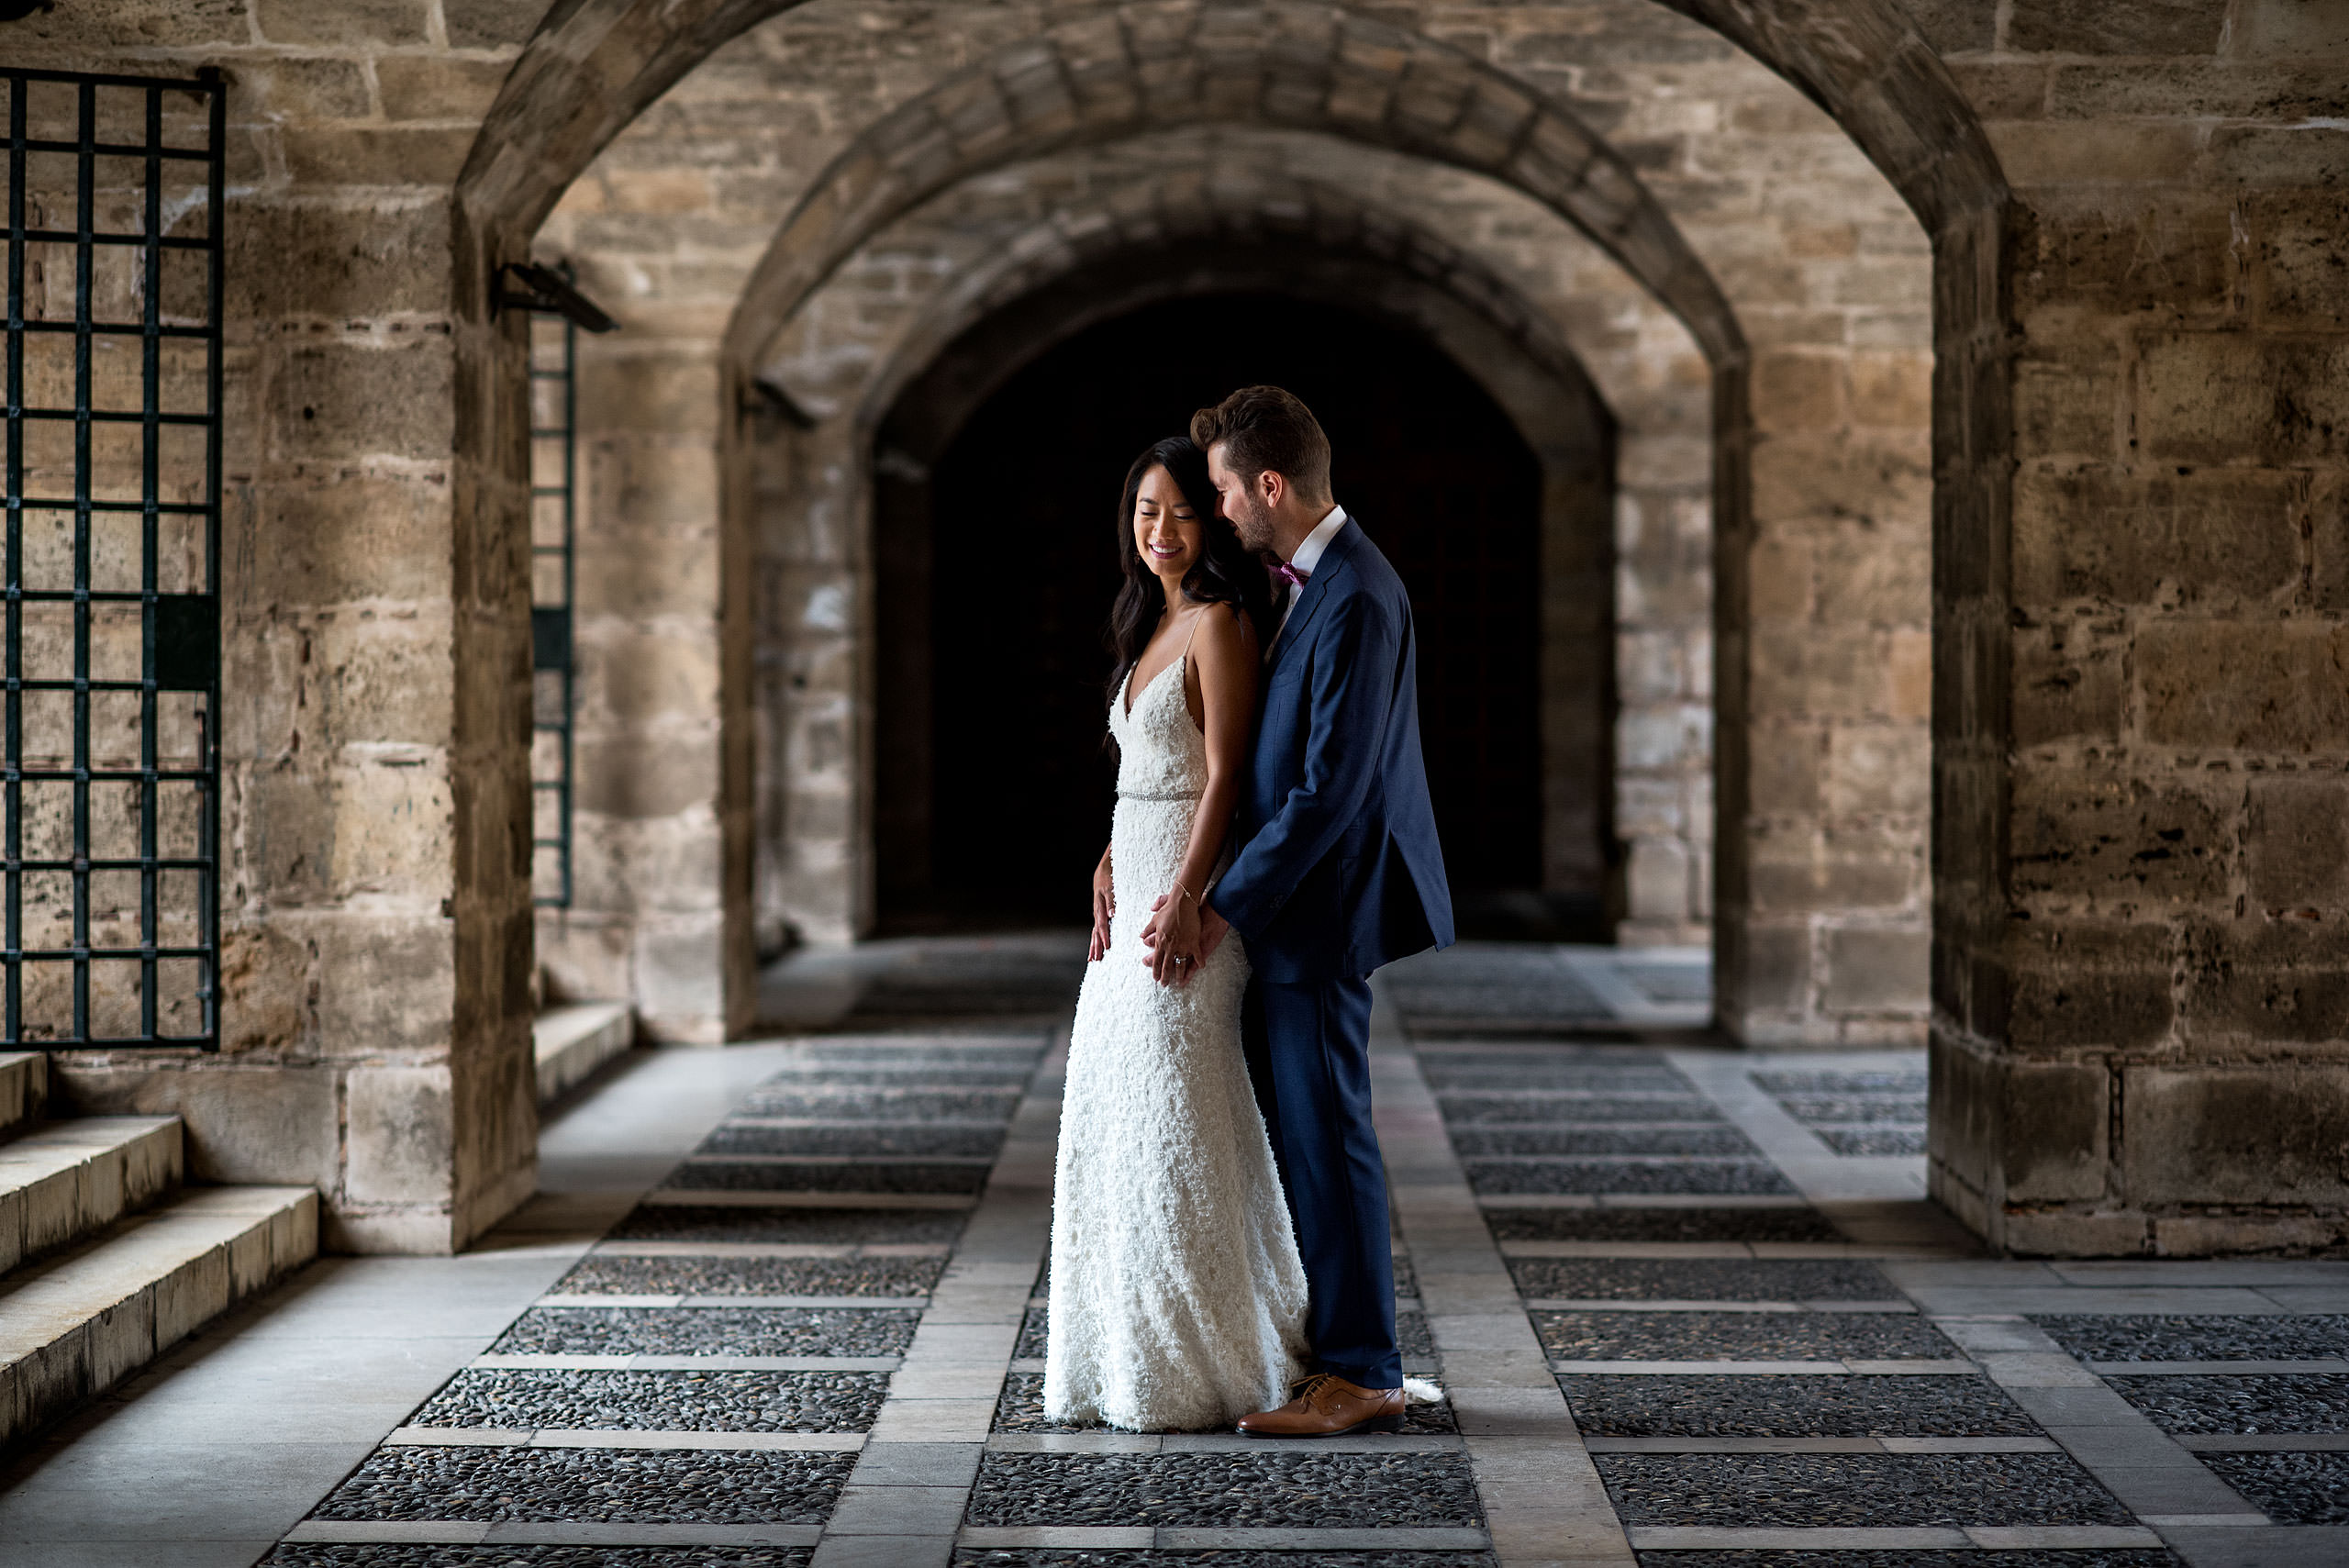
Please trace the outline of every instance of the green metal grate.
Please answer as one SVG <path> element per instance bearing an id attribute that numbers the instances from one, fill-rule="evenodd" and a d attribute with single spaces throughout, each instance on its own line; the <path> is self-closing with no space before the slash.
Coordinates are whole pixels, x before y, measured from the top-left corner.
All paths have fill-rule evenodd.
<path id="1" fill-rule="evenodd" d="M 575 380 L 577 328 L 568 320 L 541 312 L 533 316 L 531 350 L 533 732 L 532 762 L 533 835 L 532 885 L 535 905 L 568 908 L 573 893 L 573 609 L 575 581 Z M 560 270 L 567 280 L 573 274 L 568 264 Z"/>
<path id="2" fill-rule="evenodd" d="M 218 1047 L 218 786 L 220 456 L 224 84 L 214 75 L 189 81 L 0 69 L 7 135 L 6 182 L 5 717 L 5 1044 L 38 1048 Z"/>

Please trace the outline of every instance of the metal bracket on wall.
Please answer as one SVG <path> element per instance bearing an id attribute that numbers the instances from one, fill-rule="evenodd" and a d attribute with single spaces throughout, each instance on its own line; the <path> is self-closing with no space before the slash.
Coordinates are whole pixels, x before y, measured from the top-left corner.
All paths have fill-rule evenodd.
<path id="1" fill-rule="evenodd" d="M 745 414 L 777 416 L 795 428 L 804 431 L 814 429 L 819 418 L 801 404 L 784 387 L 762 377 L 752 377 L 749 383 L 742 402 Z"/>
<path id="2" fill-rule="evenodd" d="M 493 313 L 517 309 L 552 314 L 581 329 L 598 334 L 617 329 L 618 322 L 579 291 L 568 277 L 552 268 L 534 262 L 507 262 L 497 270 L 492 294 Z"/>

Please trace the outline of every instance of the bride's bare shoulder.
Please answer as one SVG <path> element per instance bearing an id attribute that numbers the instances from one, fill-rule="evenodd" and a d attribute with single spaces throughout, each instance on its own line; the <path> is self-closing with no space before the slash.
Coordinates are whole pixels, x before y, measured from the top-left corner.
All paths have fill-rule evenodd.
<path id="1" fill-rule="evenodd" d="M 1208 604 L 1200 610 L 1201 620 L 1195 642 L 1199 651 L 1211 660 L 1253 658 L 1259 644 L 1252 619 L 1240 606 L 1229 604 Z"/>

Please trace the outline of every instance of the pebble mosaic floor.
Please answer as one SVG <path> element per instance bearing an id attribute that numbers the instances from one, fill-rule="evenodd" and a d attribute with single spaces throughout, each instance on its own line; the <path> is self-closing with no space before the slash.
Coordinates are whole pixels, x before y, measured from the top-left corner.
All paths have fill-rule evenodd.
<path id="1" fill-rule="evenodd" d="M 1374 1064 L 1397 1200 L 1398 1327 L 1408 1370 L 1446 1385 L 1445 1401 L 1414 1406 L 1407 1431 L 1308 1446 L 1051 1426 L 1041 1416 L 1042 1273 L 1060 1039 L 1082 969 L 1081 947 L 1059 938 L 907 943 L 830 1030 L 814 1033 L 540 1301 L 420 1407 L 265 1560 L 265 1568 L 2246 1568 L 2349 1563 L 2349 1266 L 2310 1262 L 2277 1274 L 2130 1276 L 1973 1259 L 1963 1236 L 1922 1203 L 1851 1195 L 1920 1162 L 1926 1107 L 1920 1057 L 1755 1060 L 1627 1038 L 1610 996 L 1701 1002 L 1703 967 L 1666 954 L 1605 968 L 1590 951 L 1483 948 L 1401 967 L 1383 987 Z"/>

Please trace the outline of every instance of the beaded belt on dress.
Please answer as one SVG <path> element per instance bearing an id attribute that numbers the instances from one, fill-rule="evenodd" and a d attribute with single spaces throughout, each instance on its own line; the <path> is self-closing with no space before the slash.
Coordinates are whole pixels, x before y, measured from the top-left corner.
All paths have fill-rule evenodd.
<path id="1" fill-rule="evenodd" d="M 1197 798 L 1197 792 L 1187 791 L 1160 794 L 1126 791 L 1121 789 L 1117 792 L 1118 799 L 1142 801 L 1190 801 Z"/>

